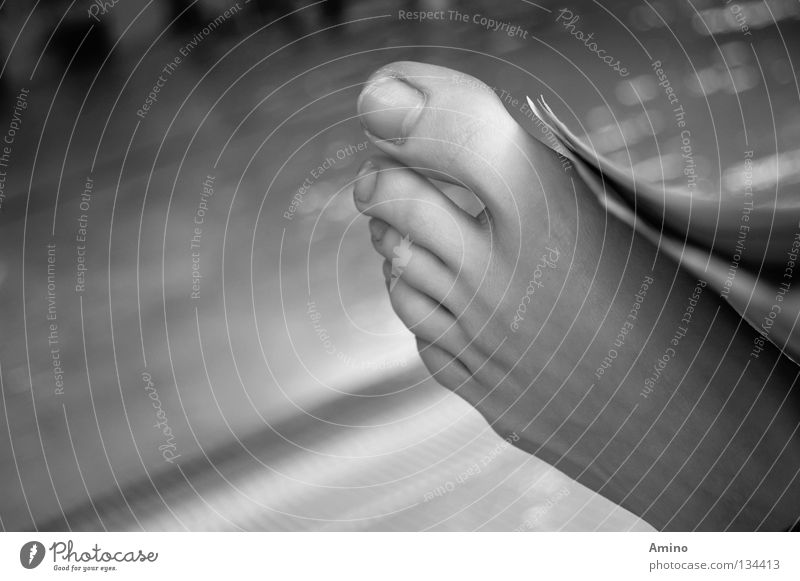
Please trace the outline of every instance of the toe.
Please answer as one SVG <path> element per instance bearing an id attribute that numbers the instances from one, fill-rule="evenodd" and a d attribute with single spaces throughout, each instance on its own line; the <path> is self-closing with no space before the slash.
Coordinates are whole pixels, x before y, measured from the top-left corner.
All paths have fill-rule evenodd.
<path id="1" fill-rule="evenodd" d="M 391 286 L 390 301 L 395 312 L 406 327 L 417 337 L 434 344 L 457 355 L 464 355 L 468 349 L 468 338 L 457 322 L 454 316 L 434 300 L 408 285 L 401 279 L 396 279 Z"/>
<path id="2" fill-rule="evenodd" d="M 377 252 L 386 258 L 385 275 L 388 282 L 401 277 L 409 285 L 450 308 L 465 304 L 460 288 L 456 288 L 456 274 L 440 260 L 424 248 L 416 245 L 382 220 L 374 218 L 370 221 L 370 228 L 372 243 Z"/>
<path id="3" fill-rule="evenodd" d="M 488 236 L 477 220 L 462 210 L 427 179 L 411 169 L 399 165 L 387 159 L 367 160 L 361 169 L 354 187 L 354 198 L 357 208 L 365 214 L 378 218 L 392 227 L 415 244 L 423 247 L 456 271 L 461 265 L 465 256 L 473 257 L 488 253 Z"/>
<path id="4" fill-rule="evenodd" d="M 461 391 L 472 385 L 473 381 L 467 368 L 450 353 L 437 345 L 418 338 L 417 345 L 420 356 L 426 367 L 436 381 L 447 389 L 456 392 Z"/>
<path id="5" fill-rule="evenodd" d="M 494 218 L 500 220 L 530 215 L 534 205 L 541 206 L 541 196 L 536 196 L 532 190 L 544 191 L 548 183 L 559 177 L 560 165 L 552 151 L 531 137 L 513 120 L 491 88 L 471 77 L 446 68 L 411 62 L 398 62 L 382 68 L 370 77 L 359 98 L 358 109 L 368 134 L 378 148 L 407 166 L 418 168 L 427 175 L 467 186 L 480 198 Z"/>

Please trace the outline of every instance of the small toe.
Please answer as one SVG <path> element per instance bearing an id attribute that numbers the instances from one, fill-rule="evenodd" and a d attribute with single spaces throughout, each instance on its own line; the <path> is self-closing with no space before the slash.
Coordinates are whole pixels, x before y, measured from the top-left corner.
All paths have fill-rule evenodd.
<path id="1" fill-rule="evenodd" d="M 458 356 L 466 356 L 469 351 L 469 339 L 457 322 L 454 316 L 437 302 L 410 286 L 401 279 L 394 279 L 390 284 L 390 301 L 395 312 L 404 324 L 416 337 L 438 346 Z"/>
<path id="2" fill-rule="evenodd" d="M 377 218 L 390 225 L 404 236 L 408 236 L 415 244 L 423 247 L 454 269 L 458 269 L 466 257 L 474 258 L 478 255 L 487 253 L 488 245 L 487 232 L 476 219 L 465 212 L 440 191 L 431 181 L 413 170 L 386 159 L 373 159 L 367 161 L 359 173 L 359 177 L 354 186 L 354 198 L 357 208 L 367 215 Z"/>
<path id="3" fill-rule="evenodd" d="M 409 285 L 450 308 L 458 310 L 466 305 L 467 301 L 460 289 L 456 285 L 456 273 L 427 250 L 414 244 L 409 237 L 404 237 L 396 230 L 381 220 L 374 218 L 369 222 L 373 246 L 379 254 L 385 257 L 388 269 L 384 273 L 388 282 L 393 278 L 401 278 Z"/>
<path id="4" fill-rule="evenodd" d="M 444 387 L 452 391 L 457 392 L 472 384 L 472 379 L 469 370 L 452 354 L 437 345 L 418 338 L 417 347 L 421 358 L 425 366 L 435 380 Z"/>

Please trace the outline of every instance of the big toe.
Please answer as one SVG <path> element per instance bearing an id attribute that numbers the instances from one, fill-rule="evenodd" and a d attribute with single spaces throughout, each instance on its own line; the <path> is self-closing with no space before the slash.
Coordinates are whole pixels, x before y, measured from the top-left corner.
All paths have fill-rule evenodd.
<path id="1" fill-rule="evenodd" d="M 479 197 L 493 217 L 518 219 L 522 215 L 528 215 L 553 181 L 552 173 L 560 171 L 560 165 L 553 152 L 531 137 L 514 121 L 492 89 L 477 79 L 447 68 L 414 62 L 398 62 L 379 69 L 369 78 L 358 100 L 358 110 L 369 136 L 377 147 L 403 164 L 436 178 L 466 186 Z"/>

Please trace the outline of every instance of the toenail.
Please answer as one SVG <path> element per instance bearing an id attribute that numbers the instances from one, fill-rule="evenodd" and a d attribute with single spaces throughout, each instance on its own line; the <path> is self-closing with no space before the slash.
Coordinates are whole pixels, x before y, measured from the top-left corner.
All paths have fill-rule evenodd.
<path id="1" fill-rule="evenodd" d="M 358 101 L 358 111 L 368 132 L 380 139 L 391 140 L 397 143 L 402 143 L 409 134 L 420 114 L 425 102 L 424 94 L 404 80 L 393 77 L 385 76 L 369 82 L 362 91 Z"/>
<path id="2" fill-rule="evenodd" d="M 376 242 L 380 242 L 386 232 L 388 228 L 388 224 L 380 220 L 374 219 L 370 221 L 369 226 L 372 238 Z"/>
<path id="3" fill-rule="evenodd" d="M 370 160 L 366 160 L 359 169 L 354 187 L 354 193 L 357 200 L 363 203 L 369 201 L 375 188 L 377 177 L 377 173 L 373 164 Z"/>

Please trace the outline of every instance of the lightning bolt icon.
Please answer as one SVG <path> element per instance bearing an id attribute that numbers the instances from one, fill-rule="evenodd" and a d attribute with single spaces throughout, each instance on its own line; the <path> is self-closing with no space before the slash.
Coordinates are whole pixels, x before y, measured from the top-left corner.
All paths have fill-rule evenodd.
<path id="1" fill-rule="evenodd" d="M 408 234 L 401 240 L 400 244 L 393 248 L 393 252 L 395 256 L 392 260 L 392 265 L 389 290 L 391 292 L 405 269 L 410 262 L 412 255 L 412 243 Z"/>

